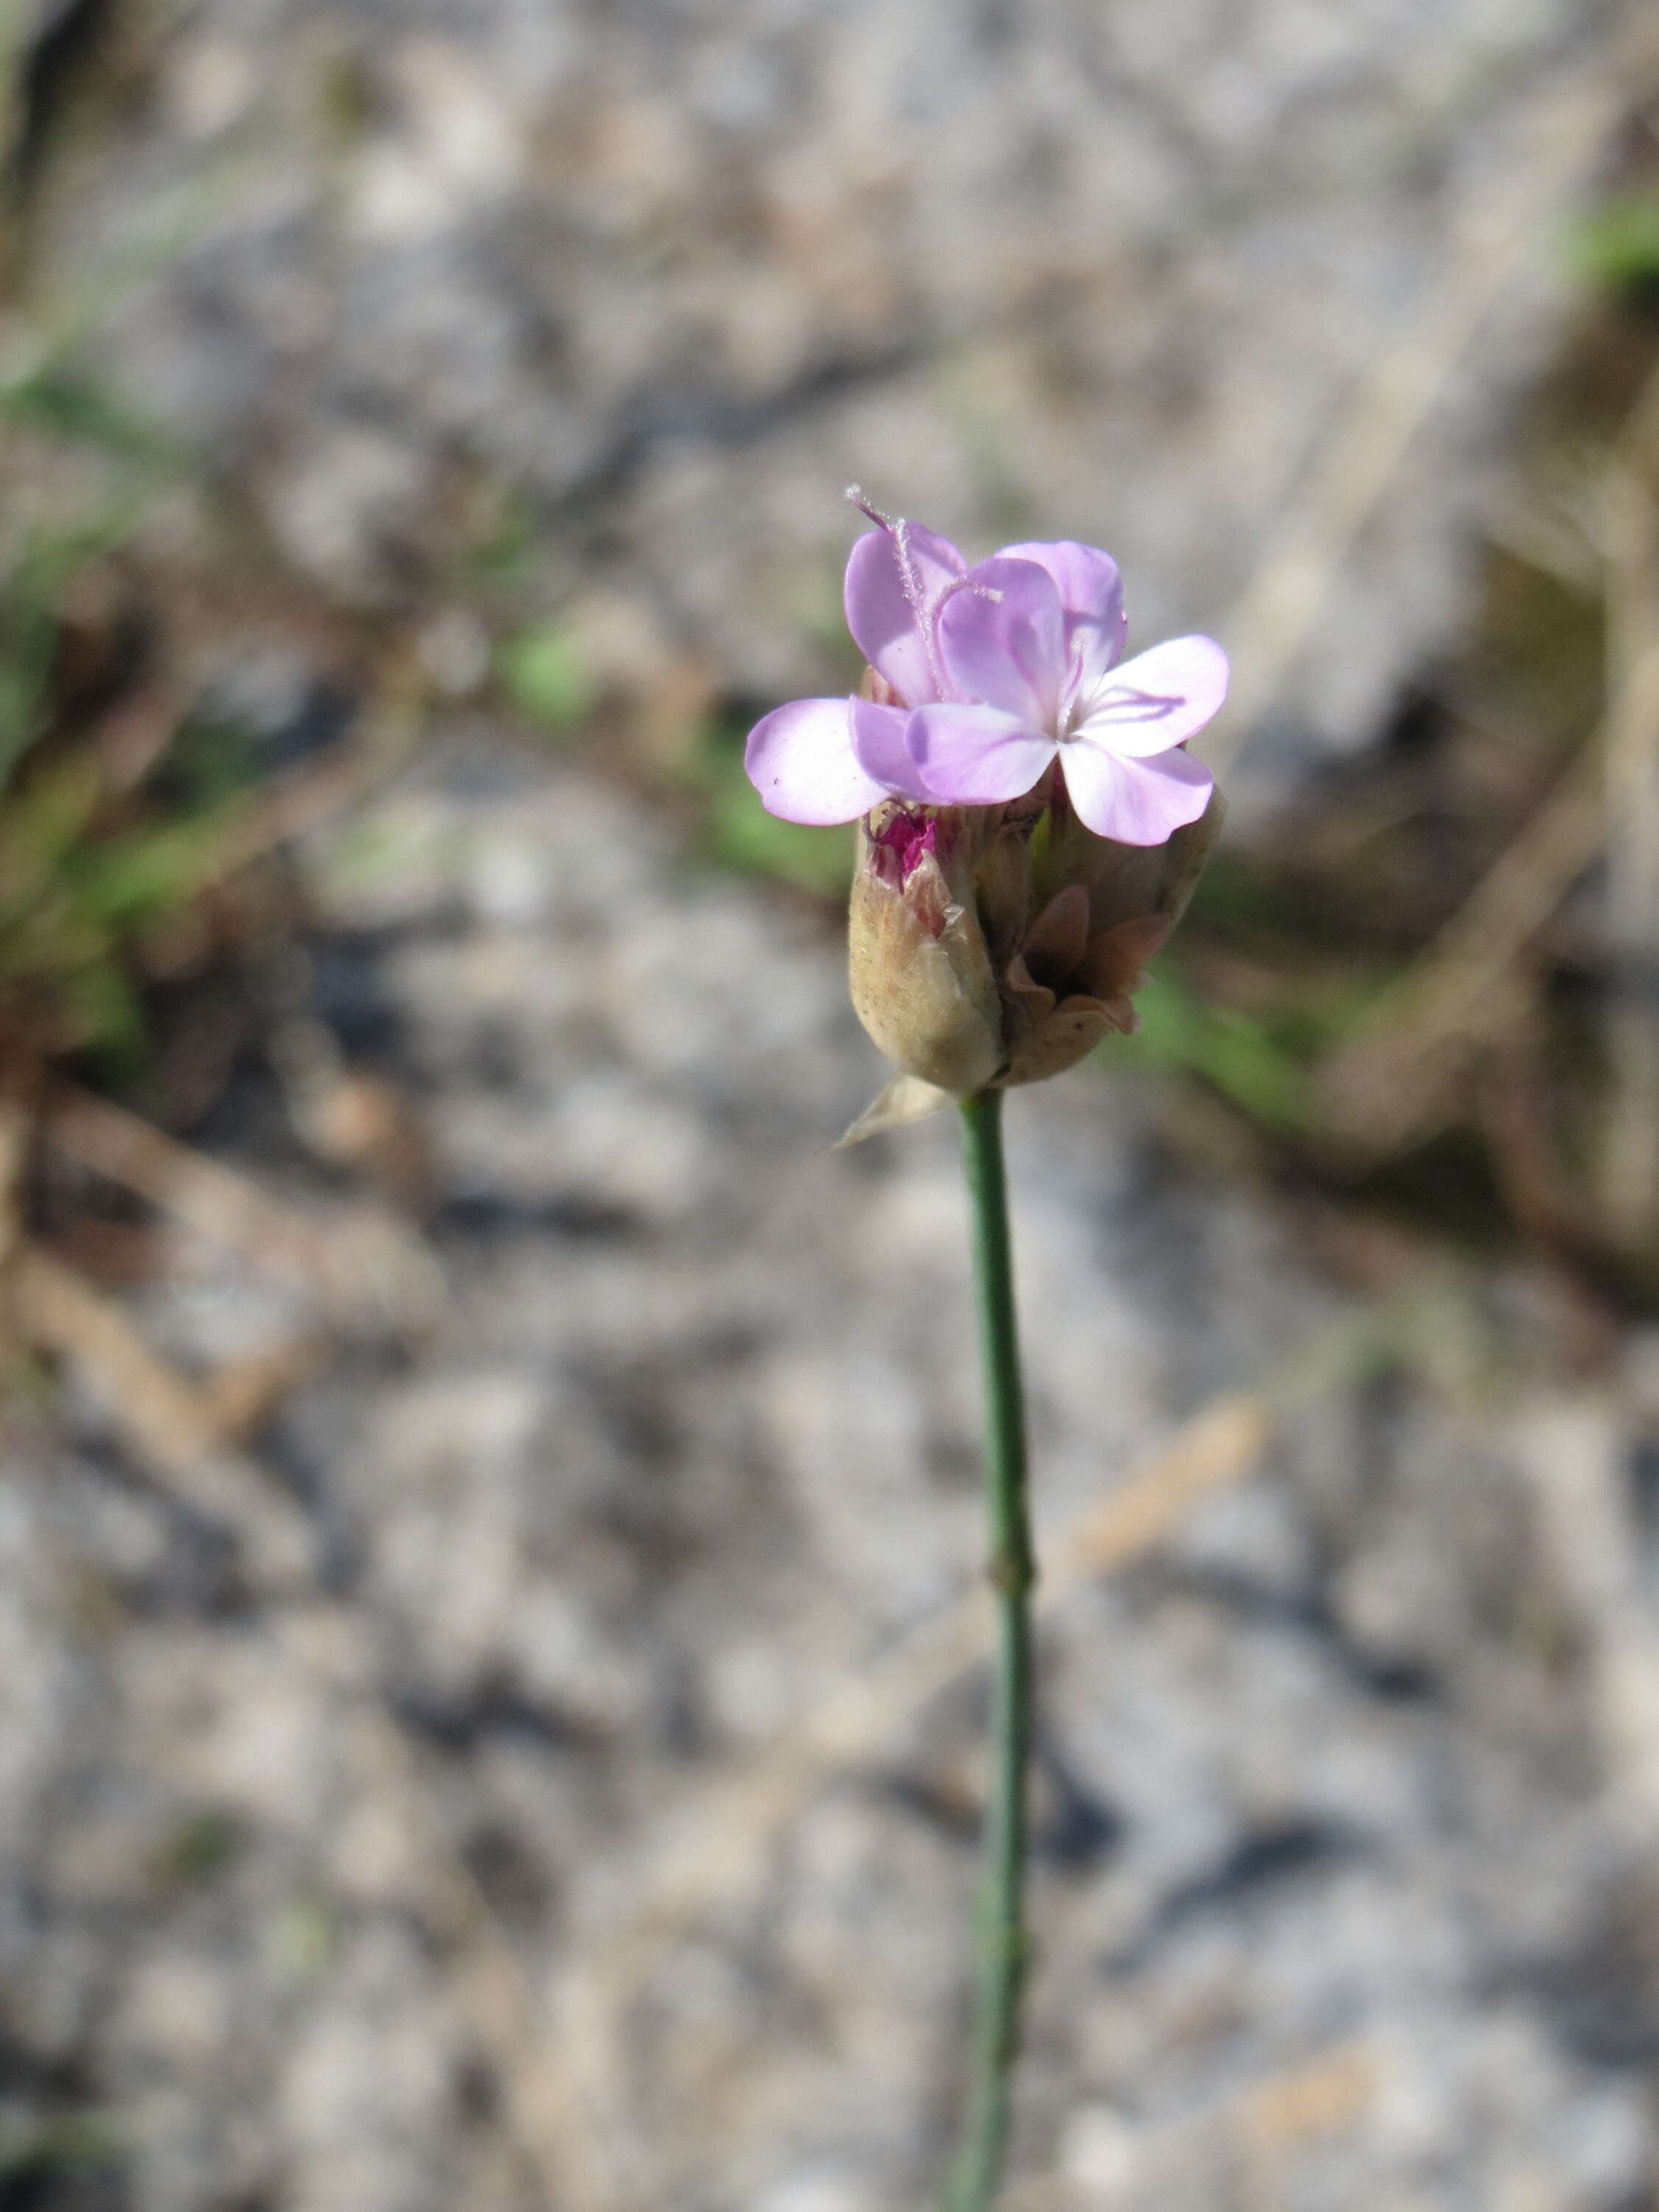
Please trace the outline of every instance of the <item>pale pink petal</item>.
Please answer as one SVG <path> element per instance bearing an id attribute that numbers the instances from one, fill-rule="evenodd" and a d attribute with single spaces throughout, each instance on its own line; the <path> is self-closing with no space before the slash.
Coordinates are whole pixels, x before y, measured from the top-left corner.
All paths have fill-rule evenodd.
<path id="1" fill-rule="evenodd" d="M 1031 562 L 996 557 L 977 564 L 964 584 L 945 601 L 939 620 L 939 644 L 946 673 L 963 697 L 990 705 L 1018 718 L 1034 730 L 1054 730 L 1066 675 L 1063 620 L 1058 590 L 1048 573 Z"/>
<path id="2" fill-rule="evenodd" d="M 880 784 L 886 793 L 930 804 L 933 797 L 907 745 L 906 738 L 910 714 L 908 708 L 880 706 L 855 696 L 851 704 L 852 744 L 855 758 L 865 772 Z"/>
<path id="3" fill-rule="evenodd" d="M 1082 689 L 1090 690 L 1119 659 L 1127 638 L 1127 621 L 1121 577 L 1115 560 L 1103 550 L 1073 541 L 1020 543 L 1001 549 L 997 557 L 1024 560 L 1043 568 L 1057 585 L 1064 617 L 1065 647 L 1068 661 L 1079 668 Z"/>
<path id="4" fill-rule="evenodd" d="M 860 766 L 853 750 L 850 701 L 844 697 L 809 699 L 790 702 L 769 713 L 751 731 L 745 749 L 745 768 L 768 811 L 783 819 L 804 824 L 825 825 L 851 822 L 866 812 L 887 795 L 885 789 Z"/>
<path id="5" fill-rule="evenodd" d="M 1204 813 L 1214 787 L 1210 772 L 1182 750 L 1171 750 L 1149 758 L 1127 758 L 1079 736 L 1059 748 L 1069 797 L 1081 822 L 1097 835 L 1130 846 L 1157 846 Z"/>
<path id="6" fill-rule="evenodd" d="M 1032 729 L 1018 717 L 988 706 L 942 704 L 920 708 L 910 715 L 906 732 L 908 747 L 936 803 L 988 805 L 1016 798 L 1030 790 L 1052 762 L 1056 748 L 1053 739 Z"/>
<path id="7" fill-rule="evenodd" d="M 1168 641 L 1115 667 L 1092 692 L 1080 699 L 1075 735 L 1095 741 L 1122 757 L 1146 757 L 1183 743 L 1207 726 L 1225 700 L 1229 677 L 1228 659 L 1221 647 L 1208 637 L 1195 635 Z"/>
<path id="8" fill-rule="evenodd" d="M 965 574 L 966 564 L 955 545 L 916 525 L 902 520 L 890 529 L 877 528 L 856 540 L 845 573 L 844 603 L 848 629 L 862 653 L 906 705 L 919 705 L 940 696 L 921 623 L 921 610 L 932 608 L 952 581 Z"/>

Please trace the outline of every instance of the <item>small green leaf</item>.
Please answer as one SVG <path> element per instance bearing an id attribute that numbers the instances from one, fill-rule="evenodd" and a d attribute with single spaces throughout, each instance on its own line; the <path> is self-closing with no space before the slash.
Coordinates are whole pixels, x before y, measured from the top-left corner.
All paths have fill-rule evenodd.
<path id="1" fill-rule="evenodd" d="M 1643 191 L 1613 197 L 1583 217 L 1572 237 L 1570 249 L 1572 264 L 1583 276 L 1611 290 L 1628 293 L 1659 283 L 1659 193 Z"/>
<path id="2" fill-rule="evenodd" d="M 784 822 L 767 813 L 740 769 L 721 779 L 711 794 L 706 831 L 713 856 L 722 864 L 749 873 L 769 877 L 827 896 L 845 896 L 850 884 L 853 860 L 851 834 L 848 828 L 808 828 Z"/>
<path id="3" fill-rule="evenodd" d="M 124 2156 L 127 2141 L 121 2119 L 117 2116 L 90 2106 L 34 2113 L 13 2110 L 0 2115 L 0 2183 L 6 2184 L 6 2202 L 34 2203 L 41 2193 L 38 2185 L 55 2177 L 66 2177 L 118 2166 Z"/>
<path id="4" fill-rule="evenodd" d="M 1312 1111 L 1308 1066 L 1265 1026 L 1237 1012 L 1206 1006 L 1193 997 L 1166 963 L 1149 977 L 1135 1001 L 1142 1025 L 1134 1038 L 1111 1042 L 1110 1048 L 1146 1066 L 1197 1075 L 1263 1124 L 1288 1130 L 1305 1127 Z"/>
<path id="5" fill-rule="evenodd" d="M 188 1814 L 168 1837 L 157 1855 L 157 1870 L 170 1885 L 187 1885 L 207 1881 L 227 1868 L 239 1854 L 246 1840 L 242 1825 L 234 1814 L 222 1807 L 204 1807 Z"/>
<path id="6" fill-rule="evenodd" d="M 499 663 L 501 679 L 515 706 L 530 720 L 550 730 L 565 732 L 582 722 L 592 710 L 596 690 L 577 642 L 566 629 L 550 624 L 524 631 L 502 647 Z"/>
<path id="7" fill-rule="evenodd" d="M 337 1919 L 329 1903 L 320 1899 L 308 1896 L 292 1899 L 279 1911 L 267 1930 L 266 1950 L 268 1966 L 277 1978 L 289 1983 L 311 1978 L 327 1967 L 337 1947 Z"/>

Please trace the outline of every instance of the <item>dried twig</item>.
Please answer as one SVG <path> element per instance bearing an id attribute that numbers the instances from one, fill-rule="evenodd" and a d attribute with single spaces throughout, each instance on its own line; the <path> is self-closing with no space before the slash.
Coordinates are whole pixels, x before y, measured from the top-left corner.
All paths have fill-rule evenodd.
<path id="1" fill-rule="evenodd" d="M 419 1906 L 436 1936 L 454 1946 L 457 1993 L 502 2087 L 506 2117 L 517 2152 L 544 2212 L 580 2207 L 582 2212 L 613 2212 L 623 2201 L 595 2130 L 576 2107 L 574 2072 L 549 2039 L 543 2006 L 520 1950 L 507 1935 L 421 1776 L 407 1741 L 386 1710 L 379 1661 L 359 1617 L 345 1607 L 317 1607 L 296 1659 L 313 1672 L 320 1667 L 357 1693 L 363 1759 L 370 1785 L 398 1804 L 401 1823 L 419 1840 L 414 1856 L 424 1893 Z"/>
<path id="2" fill-rule="evenodd" d="M 625 1906 L 567 1966 L 558 2008 L 562 2045 L 575 2084 L 570 2109 L 602 2130 L 598 2154 L 624 2175 L 631 2162 L 622 2024 L 668 1948 L 701 1915 L 754 1885 L 771 1844 L 835 1773 L 871 1758 L 916 1711 L 983 1657 L 989 1632 L 989 1611 L 976 1590 L 942 1610 L 873 1664 L 835 1691 L 769 1752 L 676 1820 L 673 1832 L 629 1884 Z M 1262 1390 L 1226 1396 L 1206 1408 L 1070 1528 L 1042 1539 L 1038 1609 L 1050 1613 L 1083 1584 L 1142 1555 L 1169 1534 L 1199 1499 L 1241 1480 L 1258 1464 L 1285 1407 L 1328 1386 L 1391 1325 L 1392 1306 L 1334 1328 Z M 635 2176 L 629 2203 L 649 2194 Z"/>
<path id="3" fill-rule="evenodd" d="M 1608 1026 L 1609 1105 L 1601 1167 L 1603 1209 L 1612 1235 L 1621 1245 L 1646 1243 L 1659 1226 L 1659 378 L 1656 375 L 1620 441 L 1607 473 L 1604 510 L 1609 563 L 1607 623 L 1608 689 L 1613 700 L 1606 754 L 1607 908 L 1613 972 Z"/>
<path id="4" fill-rule="evenodd" d="M 1109 2204 L 1114 2212 L 1162 2203 L 1177 2184 L 1213 2176 L 1216 2201 L 1237 2201 L 1224 2185 L 1229 2170 L 1241 2169 L 1249 2203 L 1278 2204 L 1280 2193 L 1266 2194 L 1279 2161 L 1305 2142 L 1351 2127 L 1375 2101 L 1379 2082 L 1379 2054 L 1367 2040 L 1358 2039 L 1327 2047 L 1288 2069 L 1246 2084 L 1218 2105 L 1123 2138 L 1121 2174 L 1099 2195 L 1103 2178 L 1036 2175 L 1010 2195 L 1008 2212 L 1060 2212 L 1060 2207 Z"/>
<path id="5" fill-rule="evenodd" d="M 243 1176 L 176 1140 L 112 1103 L 61 1085 L 51 1096 L 42 1129 L 46 1141 L 63 1156 L 115 1182 L 215 1242 L 306 1286 L 330 1314 L 342 1319 L 424 1322 L 442 1302 L 442 1283 L 430 1253 L 414 1232 L 378 1217 L 326 1229 L 307 1222 Z"/>
<path id="6" fill-rule="evenodd" d="M 30 1121 L 21 1101 L 0 1091 L 0 1387 L 3 1387 L 18 1342 L 14 1309 L 15 1267 L 23 1248 L 22 1186 L 27 1161 Z"/>
<path id="7" fill-rule="evenodd" d="M 284 1340 L 270 1347 L 218 1365 L 202 1381 L 199 1397 L 216 1442 L 237 1445 L 258 1433 L 291 1392 L 331 1364 L 333 1347 L 317 1335 L 306 1335 Z"/>
<path id="8" fill-rule="evenodd" d="M 243 1177 L 167 1135 L 117 1105 L 65 1085 L 56 1090 L 49 1099 L 42 1133 L 53 1150 L 146 1200 L 219 1244 L 246 1254 L 258 1262 L 313 1288 L 327 1285 L 331 1264 L 328 1237 L 322 1230 L 305 1222 Z"/>
<path id="9" fill-rule="evenodd" d="M 984 1656 L 991 1623 L 981 1592 L 974 1591 L 933 1616 L 878 1661 L 837 1688 L 773 1747 L 678 1819 L 672 1834 L 630 1884 L 623 1913 L 566 1967 L 558 2008 L 560 2041 L 573 2083 L 573 2108 L 595 2132 L 588 2159 L 618 2175 L 628 2205 L 651 2199 L 628 2120 L 623 2029 L 627 2013 L 678 1936 L 720 1901 L 755 1885 L 770 1844 L 834 1773 L 871 1756 L 915 1711 Z M 1239 1480 L 1258 1462 L 1270 1433 L 1271 1413 L 1266 1397 L 1240 1395 L 1210 1407 L 1047 1551 L 1036 1602 L 1049 1612 L 1078 1584 L 1153 1545 L 1199 1497 Z"/>
<path id="10" fill-rule="evenodd" d="M 364 1759 L 380 1787 L 398 1801 L 402 1824 L 420 1834 L 423 1909 L 438 1934 L 457 1943 L 460 1996 L 504 2084 L 513 2134 L 544 2208 L 572 2202 L 600 2212 L 617 2201 L 592 2149 L 594 2132 L 572 2118 L 570 2075 L 550 2047 L 522 1963 L 432 1805 L 403 1736 L 386 1709 L 377 1658 L 360 1620 L 346 1608 L 328 1603 L 298 1607 L 277 1617 L 276 1626 L 295 1662 L 325 1678 L 330 1694 L 357 1693 Z M 222 1448 L 228 1370 L 204 1389 L 194 1385 L 152 1352 L 117 1306 L 45 1251 L 24 1246 L 15 1270 L 16 1311 L 27 1340 L 45 1353 L 72 1361 L 96 1382 L 128 1446 L 167 1494 L 238 1537 L 255 1578 L 291 1589 L 312 1571 L 314 1553 L 304 1514 L 251 1459 Z"/>
<path id="11" fill-rule="evenodd" d="M 1476 195 L 1395 337 L 1362 379 L 1268 541 L 1224 628 L 1236 652 L 1230 714 L 1203 745 L 1206 760 L 1224 771 L 1310 636 L 1334 575 L 1378 506 L 1451 373 L 1494 305 L 1523 270 L 1537 260 L 1565 192 L 1586 172 L 1622 115 L 1659 74 L 1659 41 L 1650 15 L 1636 9 L 1620 42 L 1562 80 L 1526 145 L 1516 149 L 1489 191 Z"/>
<path id="12" fill-rule="evenodd" d="M 270 851 L 297 840 L 356 805 L 395 772 L 410 754 L 422 726 L 418 708 L 404 673 L 394 667 L 381 674 L 379 699 L 365 718 L 364 734 L 313 761 L 303 762 L 267 781 L 247 805 L 226 823 L 203 856 L 203 881 L 218 881 Z"/>
<path id="13" fill-rule="evenodd" d="M 1594 1710 L 1603 1735 L 1623 1838 L 1644 1864 L 1649 1862 L 1659 1802 L 1659 1635 L 1644 1572 L 1642 1534 L 1636 1523 L 1625 1462 L 1627 1442 L 1616 1413 L 1603 1398 L 1581 1392 L 1535 1399 L 1514 1421 L 1515 1451 L 1539 1502 L 1552 1559 L 1583 1643 Z"/>
<path id="14" fill-rule="evenodd" d="M 980 1591 L 971 1591 L 933 1615 L 877 1661 L 835 1690 L 752 1766 L 676 1820 L 675 1832 L 630 1894 L 627 1923 L 638 1933 L 676 1929 L 748 1878 L 762 1850 L 830 1775 L 871 1756 L 908 1717 L 984 1656 L 989 1624 Z M 1099 1504 L 1047 1547 L 1037 1600 L 1040 1611 L 1051 1612 L 1082 1583 L 1145 1552 L 1168 1533 L 1198 1498 L 1239 1480 L 1258 1462 L 1271 1434 L 1271 1405 L 1262 1395 L 1243 1394 L 1220 1400 L 1197 1416 Z"/>
<path id="15" fill-rule="evenodd" d="M 1322 1073 L 1321 1088 L 1332 1132 L 1344 1141 L 1377 1153 L 1400 1150 L 1442 1127 L 1471 1060 L 1526 1010 L 1527 998 L 1513 972 L 1519 956 L 1596 854 L 1603 825 L 1601 747 L 1605 725 L 1596 730 L 1551 793 L 1430 946 L 1380 999 Z"/>
<path id="16" fill-rule="evenodd" d="M 117 1305 L 40 1248 L 27 1245 L 18 1261 L 14 1286 L 17 1326 L 35 1349 L 76 1364 L 99 1386 L 111 1417 L 148 1470 L 181 1504 L 235 1534 L 246 1551 L 250 1570 L 261 1580 L 288 1582 L 310 1571 L 313 1549 L 306 1518 L 297 1505 L 240 1455 L 222 1449 L 208 1401 L 200 1391 L 150 1349 Z"/>
<path id="17" fill-rule="evenodd" d="M 1612 478 L 1620 531 L 1614 562 L 1629 607 L 1614 619 L 1607 711 L 1551 793 L 1420 958 L 1379 1000 L 1323 1071 L 1321 1089 L 1334 1135 L 1376 1153 L 1397 1151 L 1443 1126 L 1470 1066 L 1497 1037 L 1525 1017 L 1531 998 L 1516 970 L 1523 951 L 1607 839 L 1618 855 L 1610 896 L 1616 942 L 1628 948 L 1630 983 L 1621 1031 L 1632 1127 L 1617 1146 L 1610 1141 L 1607 1176 L 1618 1178 L 1624 1205 L 1609 1218 L 1628 1224 L 1638 1182 L 1659 1201 L 1659 1008 L 1655 1000 L 1654 949 L 1659 945 L 1659 507 L 1632 477 L 1629 459 L 1659 434 L 1659 379 L 1653 380 L 1621 439 Z"/>

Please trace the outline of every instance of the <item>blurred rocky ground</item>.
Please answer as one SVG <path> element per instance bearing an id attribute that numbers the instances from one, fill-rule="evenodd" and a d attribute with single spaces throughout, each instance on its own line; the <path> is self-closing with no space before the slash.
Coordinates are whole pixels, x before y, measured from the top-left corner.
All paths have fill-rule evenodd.
<path id="1" fill-rule="evenodd" d="M 769 700 L 846 679 L 837 613 L 848 481 L 976 547 L 1035 533 L 1109 544 L 1123 562 L 1142 638 L 1201 625 L 1224 631 L 1267 721 L 1252 757 L 1276 781 L 1309 750 L 1358 747 L 1467 607 L 1474 529 L 1501 494 L 1513 413 L 1571 315 L 1565 228 L 1638 125 L 1655 58 L 1644 9 L 1616 2 L 1345 9 L 1197 0 L 1152 9 L 791 4 L 593 8 L 506 0 L 384 7 L 288 0 L 79 3 L 35 9 L 52 36 L 27 79 L 27 265 L 84 319 L 100 368 L 204 457 L 291 566 L 339 605 L 433 617 L 514 565 L 537 605 L 562 617 L 600 679 L 626 694 Z"/>
<path id="2" fill-rule="evenodd" d="M 1513 411 L 1564 345 L 1575 307 L 1553 240 L 1638 127 L 1640 9 L 1578 6 L 1073 10 L 206 4 L 39 11 L 17 85 L 28 324 L 189 447 L 198 472 L 153 501 L 129 553 L 183 640 L 173 678 L 288 762 L 337 738 L 365 656 L 417 666 L 427 741 L 352 809 L 295 827 L 282 924 L 246 932 L 232 1047 L 188 1115 L 197 1166 L 82 1119 L 42 1146 L 40 1232 L 101 1288 L 27 1262 L 63 1379 L 9 1414 L 0 1612 L 0 2202 L 11 2212 L 880 2212 L 929 2200 L 957 2105 L 982 1716 L 975 1384 L 950 1128 L 828 1154 L 879 1074 L 846 1008 L 835 924 L 813 901 L 699 866 L 628 780 L 698 716 L 846 679 L 834 629 L 847 478 L 975 544 L 1034 530 L 1106 539 L 1125 559 L 1142 635 L 1205 623 L 1237 646 L 1264 792 L 1374 738 L 1416 672 L 1469 620 L 1477 527 L 1504 506 Z M 1468 1252 L 1229 1162 L 1171 1092 L 1108 1065 L 1018 1100 L 1011 1119 L 1046 1567 L 1033 2011 L 1011 2205 L 1636 2212 L 1659 2191 L 1659 1344 L 1559 1267 Z M 503 725 L 488 681 L 501 625 L 556 617 L 617 733 L 617 757 L 562 762 Z M 277 1376 L 233 1419 L 217 1380 Z"/>
<path id="3" fill-rule="evenodd" d="M 817 915 L 683 866 L 630 802 L 465 727 L 309 858 L 332 1003 L 374 1032 L 362 1062 L 414 1105 L 428 1152 L 424 1243 L 440 1271 L 390 1328 L 337 1327 L 332 1364 L 287 1396 L 246 1464 L 250 1488 L 203 1507 L 88 1352 L 70 1359 L 70 1418 L 15 1417 L 4 1492 L 7 2202 L 53 2207 L 735 2206 L 846 2212 L 927 2201 L 956 2100 L 982 1713 L 975 1375 L 949 1125 L 837 1156 L 823 1146 L 874 1074 Z M 1631 2208 L 1652 2201 L 1659 2016 L 1651 1466 L 1659 1426 L 1659 1345 L 1620 1345 L 1546 1270 L 1461 1268 L 1380 1224 L 1237 1188 L 1172 1151 L 1159 1091 L 1089 1071 L 1017 1101 L 1012 1146 L 1046 1565 L 1035 1998 L 1018 2164 L 1031 2204 Z M 296 1311 L 266 1253 L 180 1230 L 122 1311 L 185 1376 L 289 1338 Z M 340 1184 L 281 1136 L 277 1102 L 245 1093 L 217 1160 L 258 1180 L 295 1222 L 338 1223 Z M 299 1509 L 300 1557 L 262 1559 L 260 1499 Z"/>

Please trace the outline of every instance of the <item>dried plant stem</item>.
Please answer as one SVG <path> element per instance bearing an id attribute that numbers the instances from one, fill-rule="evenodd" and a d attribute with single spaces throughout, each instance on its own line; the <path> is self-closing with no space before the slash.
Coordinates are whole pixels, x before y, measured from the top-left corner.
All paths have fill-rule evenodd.
<path id="1" fill-rule="evenodd" d="M 1032 1656 L 1030 1595 L 1035 1578 L 1027 1499 L 1026 1447 L 1001 1129 L 1002 1092 L 992 1090 L 964 1101 L 961 1108 L 964 1170 L 970 1204 L 987 1424 L 987 1491 L 992 1534 L 990 1571 L 999 1615 L 991 1723 L 991 1778 L 984 1839 L 985 1859 L 976 1929 L 976 2009 L 968 2112 L 947 2201 L 951 2212 L 983 2212 L 996 2198 L 1007 2133 L 1026 1953 L 1022 1908 L 1026 1835 L 1025 1800 L 1031 1713 Z"/>
<path id="2" fill-rule="evenodd" d="M 1621 436 L 1603 487 L 1604 528 L 1609 568 L 1607 596 L 1609 708 L 1606 755 L 1607 910 L 1613 974 L 1607 1043 L 1611 1095 L 1601 1164 L 1604 1212 L 1616 1242 L 1638 1249 L 1652 1246 L 1659 1231 L 1659 972 L 1655 956 L 1659 941 L 1659 374 L 1655 374 Z"/>

